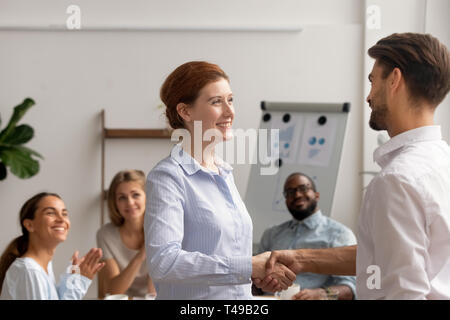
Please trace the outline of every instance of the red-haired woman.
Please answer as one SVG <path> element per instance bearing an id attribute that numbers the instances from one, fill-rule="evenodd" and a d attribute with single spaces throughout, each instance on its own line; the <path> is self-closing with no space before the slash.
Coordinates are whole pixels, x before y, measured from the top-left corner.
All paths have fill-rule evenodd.
<path id="1" fill-rule="evenodd" d="M 147 264 L 158 294 L 157 299 L 251 299 L 251 277 L 263 278 L 265 274 L 265 263 L 269 253 L 252 257 L 252 221 L 235 185 L 231 167 L 216 156 L 213 145 L 232 138 L 232 125 L 235 115 L 233 96 L 228 77 L 219 66 L 206 62 L 196 61 L 183 64 L 174 70 L 165 81 L 160 92 L 161 99 L 166 106 L 166 114 L 170 125 L 175 129 L 185 129 L 183 141 L 172 149 L 171 155 L 159 162 L 149 174 L 147 180 L 147 200 L 144 226 L 147 254 Z M 273 277 L 277 279 L 280 288 L 287 288 L 295 278 L 294 273 L 279 264 Z"/>

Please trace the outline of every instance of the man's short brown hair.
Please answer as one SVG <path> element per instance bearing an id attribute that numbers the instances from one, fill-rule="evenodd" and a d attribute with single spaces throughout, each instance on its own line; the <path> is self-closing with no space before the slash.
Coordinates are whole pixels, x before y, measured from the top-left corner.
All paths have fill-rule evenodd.
<path id="1" fill-rule="evenodd" d="M 400 69 L 407 85 L 412 101 L 417 102 L 423 100 L 436 107 L 445 97 L 450 89 L 450 56 L 448 48 L 434 37 L 428 34 L 408 33 L 395 33 L 380 40 L 372 47 L 368 51 L 369 56 L 377 60 L 383 68 L 383 78 L 386 78 L 395 67 Z"/>

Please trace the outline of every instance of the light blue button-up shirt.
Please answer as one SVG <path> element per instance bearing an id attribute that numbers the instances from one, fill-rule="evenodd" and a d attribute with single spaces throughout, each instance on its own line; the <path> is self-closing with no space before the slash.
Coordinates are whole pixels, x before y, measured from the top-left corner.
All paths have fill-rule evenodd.
<path id="1" fill-rule="evenodd" d="M 147 196 L 145 220 L 144 224 L 147 262 L 149 273 L 155 285 L 158 299 L 251 299 L 252 245 L 252 221 L 238 192 L 229 165 L 217 158 L 216 163 L 219 170 L 219 175 L 203 167 L 181 148 L 178 144 L 172 149 L 171 155 L 159 162 L 149 174 L 147 180 Z"/>
<path id="2" fill-rule="evenodd" d="M 258 251 L 260 252 L 276 250 L 309 248 L 310 249 L 338 247 L 352 245 L 356 245 L 356 238 L 351 230 L 342 224 L 325 216 L 319 211 L 301 221 L 293 219 L 279 225 L 267 229 L 263 234 Z M 326 275 L 310 273 L 300 273 L 294 282 L 299 284 L 301 289 L 325 287 L 339 285 L 346 285 L 351 288 L 355 297 L 355 285 L 356 279 L 352 276 L 342 276 Z"/>
<path id="3" fill-rule="evenodd" d="M 79 274 L 65 273 L 61 275 L 60 283 L 56 284 L 51 260 L 47 267 L 48 274 L 33 258 L 26 257 L 16 259 L 7 270 L 3 284 L 0 300 L 79 300 L 83 298 L 91 284 L 91 280 Z"/>

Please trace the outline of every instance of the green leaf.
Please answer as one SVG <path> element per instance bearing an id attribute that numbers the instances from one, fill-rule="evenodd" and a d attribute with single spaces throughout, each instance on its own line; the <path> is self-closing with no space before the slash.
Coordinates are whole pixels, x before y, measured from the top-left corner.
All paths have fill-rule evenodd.
<path id="1" fill-rule="evenodd" d="M 32 139 L 34 135 L 34 131 L 33 128 L 28 125 L 24 124 L 13 128 L 12 132 L 2 141 L 6 144 L 14 145 L 23 144 L 27 142 Z"/>
<path id="2" fill-rule="evenodd" d="M 28 98 L 27 98 L 21 103 L 23 104 L 18 105 L 15 107 L 12 115 L 8 124 L 4 130 L 0 132 L 0 142 L 6 140 L 11 133 L 14 129 L 16 125 L 28 110 L 28 109 L 32 107 L 35 103 L 32 99 Z"/>
<path id="3" fill-rule="evenodd" d="M 12 173 L 20 178 L 24 179 L 29 178 L 33 176 L 38 173 L 39 169 L 39 165 L 38 161 L 34 160 L 29 153 L 28 153 L 16 148 L 10 148 L 2 150 L 1 157 L 4 164 L 9 167 Z"/>
<path id="4" fill-rule="evenodd" d="M 31 155 L 33 155 L 42 159 L 44 159 L 44 157 L 42 155 L 35 151 L 29 148 L 22 145 L 15 145 L 7 144 L 0 142 L 0 157 L 1 159 L 1 154 L 3 150 L 7 150 L 16 149 L 20 151 L 21 152 Z"/>
<path id="5" fill-rule="evenodd" d="M 0 180 L 4 180 L 6 178 L 7 174 L 6 166 L 1 162 L 0 163 Z"/>
<path id="6" fill-rule="evenodd" d="M 27 147 L 20 145 L 21 146 L 17 145 L 12 147 L 13 149 L 17 149 L 22 152 L 25 153 L 30 154 L 28 155 L 33 155 L 42 159 L 44 159 L 42 155 L 35 151 Z"/>

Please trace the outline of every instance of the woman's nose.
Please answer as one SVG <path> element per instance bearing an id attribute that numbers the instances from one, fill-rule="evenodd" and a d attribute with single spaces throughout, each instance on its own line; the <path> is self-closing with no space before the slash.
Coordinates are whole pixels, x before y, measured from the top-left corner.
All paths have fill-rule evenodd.
<path id="1" fill-rule="evenodd" d="M 64 221 L 64 217 L 62 212 L 58 212 L 60 213 L 56 214 L 56 219 L 59 223 L 60 222 Z"/>
<path id="2" fill-rule="evenodd" d="M 228 101 L 226 101 L 224 105 L 225 105 L 224 110 L 224 114 L 234 116 L 234 108 L 232 103 Z"/>

